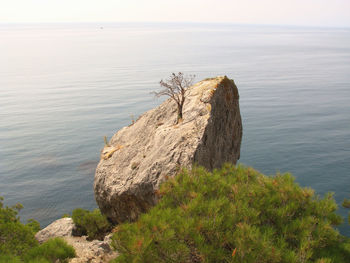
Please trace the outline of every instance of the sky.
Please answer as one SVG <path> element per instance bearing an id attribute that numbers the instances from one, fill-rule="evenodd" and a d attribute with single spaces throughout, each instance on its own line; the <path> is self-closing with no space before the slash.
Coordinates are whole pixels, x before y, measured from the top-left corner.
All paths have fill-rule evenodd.
<path id="1" fill-rule="evenodd" d="M 0 23 L 17 23 L 86 22 L 189 22 L 220 23 L 255 24 L 270 24 L 339 27 L 350 27 L 350 0 L 0 0 Z"/>

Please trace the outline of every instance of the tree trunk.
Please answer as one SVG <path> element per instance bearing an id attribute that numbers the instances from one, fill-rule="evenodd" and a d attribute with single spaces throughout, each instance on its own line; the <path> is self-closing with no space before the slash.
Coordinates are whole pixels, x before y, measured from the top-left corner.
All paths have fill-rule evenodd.
<path id="1" fill-rule="evenodd" d="M 183 109 L 183 104 L 178 104 L 177 112 L 178 116 L 177 114 L 177 119 L 176 124 L 178 124 L 180 120 L 184 119 L 183 118 L 183 111 L 182 113 Z"/>

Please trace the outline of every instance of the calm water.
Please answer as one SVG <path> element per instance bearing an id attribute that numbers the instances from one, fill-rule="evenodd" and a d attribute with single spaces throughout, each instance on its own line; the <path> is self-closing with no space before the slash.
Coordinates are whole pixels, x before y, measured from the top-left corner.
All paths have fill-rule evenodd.
<path id="1" fill-rule="evenodd" d="M 172 72 L 182 71 L 197 75 L 196 80 L 218 75 L 227 75 L 235 80 L 241 96 L 240 103 L 244 129 L 241 157 L 241 162 L 270 175 L 277 171 L 293 173 L 300 185 L 314 188 L 320 196 L 330 191 L 335 192 L 338 204 L 350 194 L 350 29 L 339 29 L 178 24 L 172 25 L 142 24 L 90 24 L 76 25 L 65 24 L 61 25 L 0 25 L 0 195 L 4 196 L 7 204 L 22 203 L 25 207 L 21 213 L 22 219 L 37 218 L 43 226 L 78 207 L 91 209 L 96 207 L 92 188 L 94 172 L 103 143 L 103 135 L 110 137 L 119 129 L 131 123 L 132 115 L 137 116 L 160 103 L 148 93 L 157 89 L 159 80 L 166 77 Z M 350 235 L 350 226 L 340 227 L 343 234 Z M 340 212 L 344 217 L 348 212 L 340 208 Z"/>

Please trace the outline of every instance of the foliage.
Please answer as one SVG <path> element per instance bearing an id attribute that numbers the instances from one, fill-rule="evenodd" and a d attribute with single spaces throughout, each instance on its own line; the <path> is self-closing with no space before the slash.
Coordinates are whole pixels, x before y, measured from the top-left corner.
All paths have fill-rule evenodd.
<path id="1" fill-rule="evenodd" d="M 88 239 L 92 240 L 95 239 L 103 240 L 106 233 L 111 230 L 112 226 L 104 215 L 103 216 L 98 208 L 92 211 L 85 210 L 85 209 L 78 208 L 73 210 L 72 214 L 72 218 L 76 226 L 77 230 L 77 235 L 88 235 Z"/>
<path id="2" fill-rule="evenodd" d="M 113 262 L 277 262 L 350 262 L 350 242 L 341 236 L 333 226 L 341 223 L 341 217 L 335 214 L 337 206 L 331 194 L 327 194 L 324 198 L 317 197 L 312 189 L 299 187 L 290 174 L 280 174 L 270 177 L 265 176 L 252 169 L 241 166 L 224 165 L 222 169 L 208 172 L 203 168 L 195 167 L 190 171 L 183 170 L 177 177 L 170 179 L 162 185 L 158 193 L 161 198 L 159 203 L 146 214 L 142 215 L 137 222 L 118 225 L 113 236 L 113 246 L 121 254 Z"/>
<path id="3" fill-rule="evenodd" d="M 13 256 L 9 254 L 0 254 L 0 263 L 22 263 L 22 262 L 19 257 Z M 2 252 L 1 249 L 0 251 Z"/>
<path id="4" fill-rule="evenodd" d="M 29 219 L 27 224 L 26 225 L 27 227 L 28 225 L 29 229 L 30 227 L 33 233 L 37 233 L 40 229 L 40 225 L 39 222 L 33 219 Z"/>
<path id="5" fill-rule="evenodd" d="M 2 255 L 10 254 L 14 256 L 21 256 L 26 253 L 29 249 L 37 244 L 34 234 L 33 228 L 30 222 L 28 226 L 21 223 L 17 213 L 24 207 L 20 204 L 16 204 L 15 206 L 9 207 L 8 206 L 4 207 L 3 203 L 3 199 L 1 196 L 0 201 L 0 250 Z"/>
<path id="6" fill-rule="evenodd" d="M 34 248 L 30 250 L 24 258 L 26 262 L 39 262 L 39 260 L 45 260 L 48 262 L 55 262 L 59 259 L 59 262 L 67 262 L 68 258 L 72 258 L 75 256 L 75 252 L 73 248 L 73 247 L 67 245 L 65 241 L 59 238 L 55 238 L 49 240 L 41 245 Z"/>
<path id="7" fill-rule="evenodd" d="M 345 208 L 350 208 L 350 199 L 345 199 L 343 202 L 342 206 Z M 348 221 L 350 225 L 350 214 L 349 212 Z"/>
<path id="8" fill-rule="evenodd" d="M 1 196 L 0 199 L 0 262 L 14 263 L 21 262 L 38 262 L 36 263 L 45 262 L 56 262 L 57 258 L 61 260 L 60 262 L 65 262 L 66 259 L 74 256 L 74 249 L 62 240 L 58 239 L 50 240 L 40 245 L 38 243 L 34 235 L 41 228 L 38 222 L 32 219 L 25 225 L 20 222 L 20 218 L 18 217 L 18 213 L 22 207 L 20 204 L 10 207 L 3 205 L 3 199 Z"/>
<path id="9" fill-rule="evenodd" d="M 107 136 L 104 136 L 104 144 L 106 147 L 110 147 L 110 144 L 108 142 Z"/>

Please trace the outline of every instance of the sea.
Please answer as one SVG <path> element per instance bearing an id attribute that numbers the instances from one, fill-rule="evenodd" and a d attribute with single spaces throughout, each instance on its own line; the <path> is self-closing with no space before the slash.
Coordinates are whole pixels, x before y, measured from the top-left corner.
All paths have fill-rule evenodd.
<path id="1" fill-rule="evenodd" d="M 302 186 L 313 188 L 320 197 L 332 191 L 339 208 L 338 213 L 345 218 L 349 212 L 340 206 L 344 198 L 350 198 L 350 28 L 295 27 L 291 26 L 218 24 L 170 23 L 88 23 L 66 24 L 0 24 L 0 193 L 6 205 L 24 204 L 19 216 L 24 223 L 31 218 L 38 220 L 43 227 L 78 207 L 91 210 L 97 207 L 93 191 L 94 172 L 104 145 L 104 136 L 110 137 L 121 128 L 132 123 L 142 113 L 160 104 L 166 98 L 156 99 L 150 92 L 160 90 L 159 81 L 167 78 L 173 71 L 196 75 L 196 81 L 220 75 L 226 75 L 234 80 L 240 92 L 240 107 L 243 124 L 243 136 L 240 163 L 254 168 L 267 175 L 289 172 L 293 174 L 297 183 Z M 338 228 L 342 234 L 350 236 L 350 225 L 343 224 Z"/>

